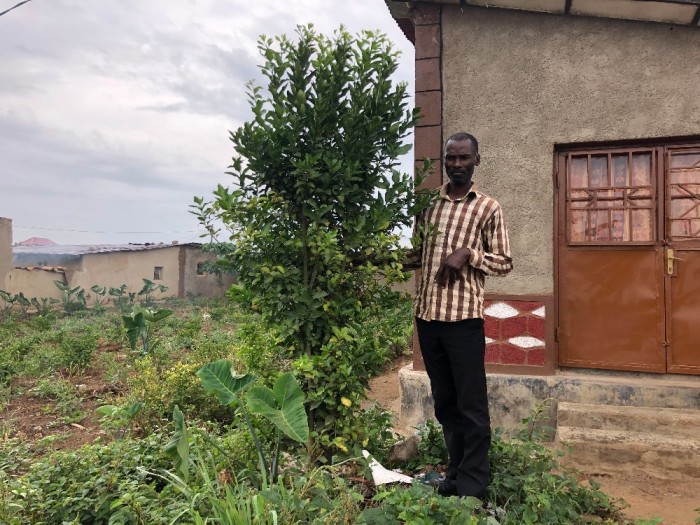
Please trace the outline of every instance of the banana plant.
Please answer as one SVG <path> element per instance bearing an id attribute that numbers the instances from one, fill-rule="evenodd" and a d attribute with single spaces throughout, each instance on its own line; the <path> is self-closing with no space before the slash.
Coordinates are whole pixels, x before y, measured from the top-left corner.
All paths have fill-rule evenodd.
<path id="1" fill-rule="evenodd" d="M 256 380 L 252 374 L 237 375 L 233 371 L 231 362 L 227 360 L 219 360 L 206 365 L 197 372 L 203 387 L 207 392 L 215 394 L 222 404 L 237 407 L 241 412 L 257 450 L 261 465 L 263 486 L 267 486 L 268 477 L 274 483 L 278 476 L 278 465 L 282 433 L 297 443 L 307 443 L 309 436 L 309 423 L 304 404 L 306 399 L 294 375 L 290 373 L 283 374 L 278 377 L 272 389 L 262 385 L 249 386 Z M 251 422 L 249 414 L 261 415 L 271 422 L 275 428 L 274 446 L 270 461 L 266 457 L 256 432 Z M 240 394 L 245 393 L 245 403 L 241 402 Z"/>

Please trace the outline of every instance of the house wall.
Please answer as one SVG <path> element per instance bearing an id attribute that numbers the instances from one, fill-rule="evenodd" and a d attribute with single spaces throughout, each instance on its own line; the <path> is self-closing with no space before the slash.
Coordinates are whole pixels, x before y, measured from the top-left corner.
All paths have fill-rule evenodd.
<path id="1" fill-rule="evenodd" d="M 183 285 L 182 296 L 190 293 L 196 296 L 213 297 L 223 296 L 235 281 L 235 278 L 231 275 L 216 275 L 205 273 L 202 275 L 197 275 L 197 267 L 200 262 L 212 261 L 216 259 L 215 254 L 206 253 L 198 248 L 184 246 L 181 248 L 183 251 L 182 259 L 184 259 L 183 270 Z"/>
<path id="2" fill-rule="evenodd" d="M 198 247 L 183 245 L 174 245 L 150 250 L 85 254 L 72 260 L 64 261 L 61 269 L 21 268 L 13 268 L 8 274 L 6 290 L 12 293 L 22 292 L 28 297 L 49 297 L 60 298 L 60 292 L 53 281 L 59 279 L 73 287 L 80 286 L 87 291 L 94 285 L 118 287 L 125 283 L 129 292 L 138 292 L 143 286 L 143 279 L 145 278 L 168 287 L 168 291 L 156 297 L 185 296 L 190 293 L 207 297 L 221 297 L 234 282 L 233 276 L 220 276 L 209 274 L 197 275 L 197 263 L 215 259 L 214 255 L 202 252 Z M 154 267 L 163 267 L 162 280 L 154 280 Z M 7 246 L 10 251 L 9 269 L 12 265 L 11 246 Z"/>
<path id="3" fill-rule="evenodd" d="M 0 217 L 0 289 L 5 290 L 9 289 L 9 278 L 12 267 L 12 223 L 11 219 Z"/>
<path id="4" fill-rule="evenodd" d="M 553 294 L 553 146 L 558 143 L 623 140 L 700 134 L 700 99 L 697 84 L 700 73 L 700 31 L 694 28 L 575 16 L 570 17 L 505 10 L 443 5 L 441 18 L 443 138 L 457 131 L 467 130 L 479 138 L 482 162 L 474 177 L 477 186 L 501 202 L 509 229 L 515 269 L 507 278 L 489 279 L 487 290 L 493 294 Z"/>
<path id="5" fill-rule="evenodd" d="M 118 287 L 125 283 L 129 291 L 139 291 L 143 286 L 143 277 L 168 287 L 168 291 L 163 294 L 158 294 L 158 298 L 178 295 L 179 274 L 179 246 L 173 246 L 150 250 L 87 254 L 82 257 L 79 263 L 72 265 L 66 265 L 66 276 L 71 286 L 81 286 L 87 290 L 94 285 Z M 163 268 L 162 280 L 154 280 L 154 270 L 156 266 Z"/>
<path id="6" fill-rule="evenodd" d="M 13 268 L 9 277 L 6 290 L 12 294 L 16 294 L 21 292 L 29 299 L 34 297 L 39 298 L 48 298 L 61 299 L 61 292 L 55 284 L 54 281 L 66 282 L 65 273 L 61 270 L 56 269 L 46 270 L 39 268 Z"/>

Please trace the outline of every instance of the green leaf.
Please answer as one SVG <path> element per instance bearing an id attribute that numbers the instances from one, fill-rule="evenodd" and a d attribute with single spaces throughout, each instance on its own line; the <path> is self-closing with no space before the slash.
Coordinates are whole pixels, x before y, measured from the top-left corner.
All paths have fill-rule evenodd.
<path id="1" fill-rule="evenodd" d="M 129 419 L 133 419 L 143 408 L 144 404 L 141 402 L 136 402 L 129 406 L 124 409 L 124 415 Z"/>
<path id="2" fill-rule="evenodd" d="M 303 443 L 307 441 L 309 436 L 309 428 L 307 415 L 304 406 L 304 395 L 292 373 L 285 373 L 278 378 L 272 390 L 263 386 L 255 386 L 251 388 L 247 395 L 248 406 L 251 413 L 262 415 L 268 419 L 287 436 L 296 441 Z"/>
<path id="3" fill-rule="evenodd" d="M 229 405 L 237 400 L 237 395 L 239 391 L 245 388 L 255 380 L 255 376 L 250 374 L 238 375 L 233 374 L 231 361 L 226 360 L 219 360 L 208 364 L 201 368 L 197 373 L 202 383 L 203 388 L 210 393 L 214 393 L 222 404 Z"/>
<path id="4" fill-rule="evenodd" d="M 105 405 L 98 407 L 95 411 L 98 415 L 105 416 L 112 416 L 117 412 L 120 410 L 118 406 L 114 405 Z"/>
<path id="5" fill-rule="evenodd" d="M 176 404 L 173 413 L 173 419 L 175 423 L 175 431 L 169 442 L 164 446 L 164 452 L 174 461 L 175 467 L 187 480 L 189 469 L 189 446 L 188 433 L 183 414 Z"/>
<path id="6" fill-rule="evenodd" d="M 127 330 L 127 336 L 132 350 L 135 350 L 139 338 L 142 332 L 146 327 L 146 323 L 143 312 L 138 312 L 129 316 L 122 316 L 124 324 Z"/>
<path id="7" fill-rule="evenodd" d="M 151 310 L 144 312 L 144 315 L 147 320 L 151 322 L 157 322 L 168 317 L 174 313 L 172 310 L 166 309 L 158 309 L 160 310 L 153 311 Z"/>

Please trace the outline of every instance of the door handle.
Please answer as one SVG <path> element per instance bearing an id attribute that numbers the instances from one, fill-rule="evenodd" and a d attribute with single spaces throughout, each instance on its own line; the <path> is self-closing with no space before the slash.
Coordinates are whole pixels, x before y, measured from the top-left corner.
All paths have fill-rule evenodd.
<path id="1" fill-rule="evenodd" d="M 667 266 L 667 275 L 674 275 L 674 260 L 678 260 L 681 261 L 685 259 L 679 258 L 674 256 L 675 252 L 673 248 L 667 248 L 666 252 Z"/>

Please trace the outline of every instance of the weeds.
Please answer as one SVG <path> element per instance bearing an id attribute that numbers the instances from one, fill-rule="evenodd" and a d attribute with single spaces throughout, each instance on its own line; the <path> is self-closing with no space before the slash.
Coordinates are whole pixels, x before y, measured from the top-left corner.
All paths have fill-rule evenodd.
<path id="1" fill-rule="evenodd" d="M 36 397 L 55 401 L 55 406 L 51 407 L 46 407 L 47 412 L 61 416 L 61 420 L 65 423 L 71 423 L 81 421 L 84 417 L 81 400 L 78 395 L 77 388 L 65 379 L 47 378 L 39 381 L 35 387 L 30 390 L 31 394 Z"/>
<path id="2" fill-rule="evenodd" d="M 78 332 L 74 332 L 64 333 L 59 344 L 59 348 L 64 366 L 73 372 L 77 371 L 80 372 L 85 370 L 91 363 L 93 355 L 97 347 L 98 336 L 89 330 L 83 330 Z"/>

